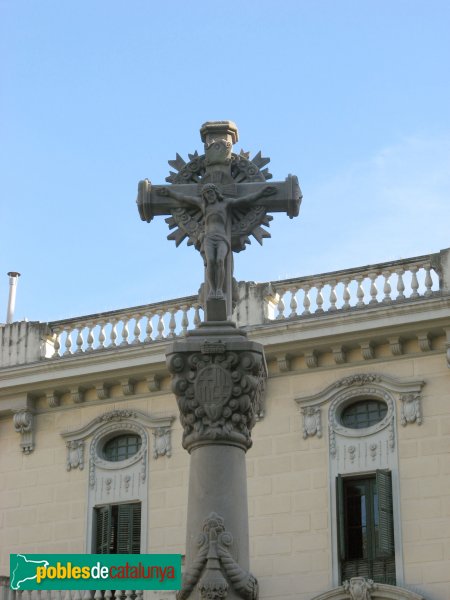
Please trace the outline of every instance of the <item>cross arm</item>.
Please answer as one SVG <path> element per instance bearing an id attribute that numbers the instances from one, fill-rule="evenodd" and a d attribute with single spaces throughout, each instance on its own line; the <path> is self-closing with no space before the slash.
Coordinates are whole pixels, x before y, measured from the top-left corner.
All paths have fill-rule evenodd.
<path id="1" fill-rule="evenodd" d="M 165 215 L 170 215 L 172 210 L 183 204 L 201 205 L 198 196 L 198 188 L 197 184 L 176 184 L 176 190 L 172 186 L 162 185 L 152 185 L 148 178 L 139 182 L 136 202 L 140 216 L 143 221 L 150 222 L 154 216 Z"/>
<path id="2" fill-rule="evenodd" d="M 296 176 L 289 175 L 284 182 L 271 182 L 269 187 L 266 183 L 244 183 L 236 185 L 236 197 L 232 200 L 235 204 L 241 203 L 253 202 L 266 208 L 268 212 L 286 212 L 289 218 L 298 217 L 302 196 L 300 187 Z M 270 188 L 270 192 L 263 193 L 266 188 Z"/>

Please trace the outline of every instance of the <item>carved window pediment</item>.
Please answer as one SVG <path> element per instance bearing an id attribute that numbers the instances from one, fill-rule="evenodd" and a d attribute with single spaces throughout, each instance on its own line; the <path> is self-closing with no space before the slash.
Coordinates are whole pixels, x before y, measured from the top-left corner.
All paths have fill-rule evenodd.
<path id="1" fill-rule="evenodd" d="M 423 596 L 401 587 L 374 583 L 370 580 L 361 578 L 352 578 L 341 586 L 330 590 L 312 598 L 311 600 L 425 600 Z"/>
<path id="2" fill-rule="evenodd" d="M 147 456 L 148 440 L 147 430 L 152 429 L 154 441 L 153 458 L 165 455 L 169 457 L 171 453 L 170 432 L 174 416 L 165 414 L 147 415 L 140 411 L 128 409 L 116 409 L 107 412 L 95 418 L 84 426 L 78 429 L 61 433 L 67 448 L 67 470 L 84 468 L 84 445 L 86 440 L 92 436 L 90 456 L 91 465 L 98 465 L 105 469 L 112 469 L 116 470 L 127 467 L 143 459 Z M 136 453 L 125 460 L 111 461 L 106 459 L 103 449 L 108 440 L 116 435 L 128 433 L 138 435 L 142 441 L 140 447 Z"/>

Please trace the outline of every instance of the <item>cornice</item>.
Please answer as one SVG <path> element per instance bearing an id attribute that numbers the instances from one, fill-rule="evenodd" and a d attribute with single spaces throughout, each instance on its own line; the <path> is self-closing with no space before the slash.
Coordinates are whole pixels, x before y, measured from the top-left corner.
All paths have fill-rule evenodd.
<path id="1" fill-rule="evenodd" d="M 347 364 L 346 357 L 348 350 L 361 348 L 361 362 L 378 359 L 374 350 L 377 344 L 389 344 L 392 352 L 390 359 L 403 357 L 402 343 L 406 340 L 416 339 L 421 352 L 436 352 L 432 347 L 432 337 L 445 336 L 450 340 L 450 295 L 441 295 L 430 298 L 318 315 L 273 321 L 247 328 L 249 339 L 264 344 L 267 359 L 278 362 L 280 376 L 289 374 L 293 357 L 305 356 L 306 369 L 321 368 L 320 354 L 324 352 L 332 353 L 335 364 L 325 366 L 329 368 Z M 132 394 L 133 380 L 148 380 L 150 392 L 158 391 L 160 379 L 168 376 L 165 360 L 165 354 L 172 339 L 100 350 L 54 359 L 45 359 L 37 362 L 0 369 L 0 401 L 20 395 L 37 396 L 60 390 L 73 392 L 74 402 L 82 401 L 83 388 L 122 384 L 125 396 Z"/>

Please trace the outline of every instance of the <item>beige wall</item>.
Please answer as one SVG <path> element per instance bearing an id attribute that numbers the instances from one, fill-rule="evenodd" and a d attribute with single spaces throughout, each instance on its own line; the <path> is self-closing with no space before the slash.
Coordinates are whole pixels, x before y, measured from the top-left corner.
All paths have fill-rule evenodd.
<path id="1" fill-rule="evenodd" d="M 430 600 L 448 600 L 450 593 L 450 376 L 443 352 L 435 351 L 411 356 L 387 357 L 375 361 L 292 372 L 271 376 L 268 387 L 266 414 L 253 431 L 254 445 L 247 455 L 252 571 L 259 579 L 262 598 L 309 600 L 332 586 L 327 419 L 327 409 L 323 408 L 323 437 L 303 439 L 301 418 L 295 398 L 317 393 L 339 379 L 357 373 L 381 373 L 399 379 L 414 378 L 426 381 L 422 395 L 423 424 L 398 425 L 397 435 L 399 460 L 404 570 L 406 586 L 421 592 Z M 63 401 L 62 406 L 52 409 L 41 405 L 35 418 L 35 450 L 29 455 L 22 454 L 19 444 L 20 437 L 14 430 L 10 416 L 0 419 L 0 574 L 8 574 L 10 552 L 85 552 L 86 502 L 88 486 L 87 445 L 84 470 L 66 471 L 66 449 L 60 433 L 83 425 L 112 408 L 132 407 L 149 414 L 163 412 L 177 414 L 176 404 L 166 381 L 161 392 L 149 393 L 140 388 L 131 401 L 120 396 L 104 402 L 87 400 L 82 406 Z M 172 456 L 149 460 L 149 552 L 183 552 L 184 546 L 189 456 L 181 447 L 181 427 L 177 418 L 172 427 Z"/>

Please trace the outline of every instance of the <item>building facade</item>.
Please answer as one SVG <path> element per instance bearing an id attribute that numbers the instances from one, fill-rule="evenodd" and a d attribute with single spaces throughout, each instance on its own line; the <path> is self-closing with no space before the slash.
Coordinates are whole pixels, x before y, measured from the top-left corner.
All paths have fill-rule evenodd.
<path id="1" fill-rule="evenodd" d="M 241 282 L 234 317 L 238 325 L 246 328 L 250 339 L 264 344 L 269 376 L 264 402 L 259 406 L 252 447 L 247 453 L 251 570 L 258 579 L 261 599 L 350 600 L 449 600 L 450 589 L 450 253 L 448 249 L 432 255 L 313 276 L 261 284 Z M 8 590 L 9 553 L 184 552 L 189 455 L 181 448 L 182 430 L 165 360 L 167 344 L 201 322 L 202 312 L 195 297 L 181 299 L 45 324 L 21 322 L 0 327 L 0 597 L 7 599 L 20 594 Z M 166 598 L 175 594 L 154 592 L 148 596 Z M 96 598 L 108 597 L 107 593 L 97 592 Z"/>

